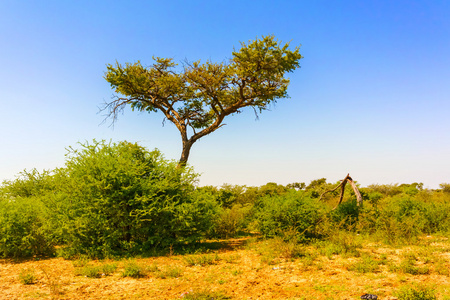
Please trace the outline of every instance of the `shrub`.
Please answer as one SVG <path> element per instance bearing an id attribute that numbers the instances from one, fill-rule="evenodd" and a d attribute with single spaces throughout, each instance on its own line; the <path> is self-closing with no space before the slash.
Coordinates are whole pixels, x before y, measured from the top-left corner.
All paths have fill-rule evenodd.
<path id="1" fill-rule="evenodd" d="M 371 273 L 378 272 L 379 270 L 379 266 L 381 262 L 373 258 L 372 256 L 368 255 L 364 255 L 361 260 L 355 263 L 349 267 L 349 270 L 358 272 L 359 273 Z"/>
<path id="2" fill-rule="evenodd" d="M 0 199 L 0 256 L 5 257 L 12 257 L 16 258 L 23 257 L 28 257 L 36 255 L 53 255 L 54 251 L 54 240 L 52 232 L 48 222 L 46 209 L 39 197 L 33 196 L 28 198 L 22 197 L 7 198 Z"/>
<path id="3" fill-rule="evenodd" d="M 259 231 L 266 237 L 273 237 L 284 233 L 290 230 L 292 238 L 292 232 L 296 233 L 298 238 L 311 237 L 316 234 L 316 228 L 322 216 L 322 206 L 318 203 L 310 198 L 305 197 L 300 193 L 292 190 L 283 195 L 269 196 L 262 198 L 258 206 L 255 218 Z"/>
<path id="4" fill-rule="evenodd" d="M 406 258 L 404 259 L 403 259 L 398 267 L 398 270 L 403 273 L 410 274 L 414 275 L 427 274 L 429 273 L 429 269 L 426 265 L 421 267 L 416 265 L 415 259 L 411 258 Z"/>
<path id="5" fill-rule="evenodd" d="M 84 266 L 79 272 L 79 275 L 88 277 L 89 278 L 100 278 L 102 275 L 101 270 L 99 266 L 95 266 L 87 265 L 88 266 Z"/>
<path id="6" fill-rule="evenodd" d="M 35 270 L 31 268 L 23 268 L 20 273 L 19 276 L 19 278 L 20 282 L 24 285 L 28 285 L 33 284 L 37 281 L 36 280 Z"/>
<path id="7" fill-rule="evenodd" d="M 106 264 L 91 266 L 93 265 L 86 265 L 82 266 L 80 270 L 77 273 L 78 275 L 85 276 L 89 278 L 99 278 L 103 276 L 107 276 L 113 274 L 114 272 L 117 268 L 117 264 L 113 263 L 114 264 Z"/>
<path id="8" fill-rule="evenodd" d="M 219 213 L 214 225 L 213 234 L 218 237 L 225 238 L 234 237 L 247 226 L 248 222 L 248 217 L 251 211 L 252 207 L 251 205 L 246 205 L 236 204 L 229 208 L 222 208 Z"/>
<path id="9" fill-rule="evenodd" d="M 448 183 L 442 183 L 439 185 L 441 189 L 444 193 L 450 193 L 450 184 Z"/>
<path id="10" fill-rule="evenodd" d="M 122 273 L 122 277 L 127 277 L 138 278 L 145 277 L 147 274 L 145 268 L 134 261 L 127 261 L 124 266 L 124 269 Z"/>
<path id="11" fill-rule="evenodd" d="M 450 228 L 450 205 L 445 201 L 424 201 L 417 197 L 404 194 L 383 199 L 384 206 L 379 212 L 375 227 L 380 237 L 387 242 L 396 244 L 403 243 L 410 243 L 415 242 L 420 235 L 425 234 L 429 234 L 437 232 L 447 232 Z"/>
<path id="12" fill-rule="evenodd" d="M 61 222 L 63 229 L 61 233 L 67 246 L 65 250 L 68 255 L 86 254 L 92 257 L 105 257 L 124 254 L 142 253 L 156 247 L 166 247 L 173 244 L 195 242 L 201 239 L 210 228 L 217 204 L 200 193 L 194 193 L 193 183 L 196 177 L 189 168 L 176 168 L 176 162 L 167 162 L 157 150 L 150 152 L 138 145 L 126 142 L 115 143 L 95 142 L 91 145 L 82 143 L 80 151 L 70 148 L 65 168 L 59 170 L 58 176 L 61 183 L 59 199 L 65 204 Z"/>
<path id="13" fill-rule="evenodd" d="M 355 224 L 358 219 L 359 213 L 360 212 L 359 208 L 357 205 L 357 204 L 356 198 L 351 199 L 346 201 L 337 206 L 338 207 L 330 212 L 331 220 L 335 223 L 340 224 L 341 227 L 344 223 L 347 226 L 351 226 Z"/>
<path id="14" fill-rule="evenodd" d="M 437 298 L 433 289 L 425 286 L 407 286 L 409 287 L 404 287 L 400 289 L 397 293 L 398 300 L 433 300 L 437 299 Z"/>
<path id="15" fill-rule="evenodd" d="M 21 257 L 37 255 L 53 255 L 56 243 L 64 247 L 58 249 L 59 254 L 66 258 L 82 255 L 98 258 L 125 254 L 130 255 L 165 248 L 172 245 L 198 242 L 210 232 L 219 211 L 219 206 L 213 197 L 204 192 L 194 190 L 194 186 L 197 176 L 190 168 L 176 168 L 176 162 L 166 161 L 158 150 L 148 151 L 139 145 L 126 142 L 110 143 L 95 141 L 91 144 L 81 144 L 79 149 L 69 148 L 65 167 L 41 173 L 35 171 L 25 172 L 15 181 L 4 182 L 0 190 L 0 257 Z"/>
<path id="16" fill-rule="evenodd" d="M 343 226 L 345 226 L 345 219 L 339 224 L 330 221 L 325 217 L 320 224 L 320 235 L 321 239 L 316 242 L 315 245 L 318 249 L 318 251 L 330 258 L 332 258 L 332 255 L 343 255 L 347 257 L 356 256 L 360 256 L 358 249 L 362 247 L 362 242 L 361 237 L 351 230 L 353 228 L 346 229 L 342 229 Z"/>
<path id="17" fill-rule="evenodd" d="M 401 193 L 402 192 L 402 188 L 400 188 L 398 184 L 386 184 L 382 185 L 378 184 L 375 184 L 367 186 L 367 190 L 380 193 L 384 195 L 385 196 L 393 196 Z"/>

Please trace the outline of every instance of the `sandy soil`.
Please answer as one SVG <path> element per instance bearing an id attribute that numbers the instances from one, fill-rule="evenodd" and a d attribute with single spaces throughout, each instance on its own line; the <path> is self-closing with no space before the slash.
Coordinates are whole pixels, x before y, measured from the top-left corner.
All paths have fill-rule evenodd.
<path id="1" fill-rule="evenodd" d="M 395 299 L 395 290 L 402 286 L 412 283 L 422 283 L 436 287 L 440 299 L 450 299 L 450 277 L 433 273 L 426 275 L 414 275 L 392 272 L 384 265 L 377 273 L 359 273 L 348 270 L 348 266 L 359 258 L 344 258 L 337 256 L 330 258 L 323 256 L 316 258 L 313 263 L 308 265 L 300 259 L 278 259 L 272 265 L 265 261 L 263 255 L 250 248 L 238 247 L 234 250 L 224 249 L 216 252 L 218 259 L 214 264 L 190 266 L 183 256 L 176 256 L 136 259 L 136 262 L 143 266 L 157 265 L 159 269 L 176 268 L 181 272 L 177 278 L 161 278 L 150 272 L 146 277 L 137 279 L 121 276 L 125 261 L 114 261 L 119 266 L 112 275 L 99 278 L 90 278 L 78 275 L 76 264 L 72 261 L 56 258 L 15 262 L 10 260 L 0 260 L 0 300 L 23 299 L 183 299 L 187 293 L 198 291 L 219 291 L 231 299 L 356 299 L 366 293 L 378 294 L 378 299 Z M 34 284 L 24 285 L 18 276 L 23 269 L 34 270 L 36 279 Z M 378 253 L 389 251 L 391 256 L 395 256 L 396 250 L 377 248 L 363 250 Z M 113 263 L 111 261 L 89 262 L 95 264 Z M 448 253 L 442 253 L 449 263 Z"/>

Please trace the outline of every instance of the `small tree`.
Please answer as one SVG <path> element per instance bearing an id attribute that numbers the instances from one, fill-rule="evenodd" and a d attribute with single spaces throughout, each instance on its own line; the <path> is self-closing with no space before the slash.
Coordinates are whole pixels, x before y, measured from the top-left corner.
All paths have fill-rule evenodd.
<path id="1" fill-rule="evenodd" d="M 299 52 L 299 47 L 289 51 L 289 43 L 283 45 L 272 36 L 267 36 L 247 43 L 241 43 L 241 48 L 232 52 L 232 58 L 226 63 L 201 62 L 185 63 L 183 70 L 178 73 L 175 69 L 176 65 L 171 58 L 164 58 L 154 57 L 155 63 L 149 67 L 144 67 L 140 62 L 134 63 L 107 65 L 106 79 L 120 96 L 114 96 L 112 101 L 105 105 L 114 122 L 119 114 L 129 104 L 133 110 L 152 112 L 161 111 L 170 122 L 174 123 L 181 135 L 182 141 L 182 152 L 179 162 L 179 166 L 184 166 L 187 162 L 192 145 L 202 137 L 211 133 L 224 125 L 223 121 L 226 116 L 238 113 L 245 107 L 252 107 L 257 113 L 267 109 L 270 104 L 278 99 L 288 97 L 287 90 L 289 79 L 285 78 L 285 73 L 294 71 L 299 65 L 299 61 L 302 57 Z"/>

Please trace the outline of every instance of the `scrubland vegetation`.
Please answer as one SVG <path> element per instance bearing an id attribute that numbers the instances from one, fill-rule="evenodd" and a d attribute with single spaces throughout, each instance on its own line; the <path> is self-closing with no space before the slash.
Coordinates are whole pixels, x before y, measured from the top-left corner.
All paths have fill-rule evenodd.
<path id="1" fill-rule="evenodd" d="M 110 294 L 105 299 L 137 299 L 140 295 L 146 299 L 285 299 L 358 299 L 364 292 L 377 294 L 385 299 L 450 299 L 450 242 L 450 184 L 442 184 L 438 190 L 424 189 L 422 183 L 378 185 L 359 187 L 364 201 L 362 206 L 357 206 L 353 190 L 348 186 L 343 203 L 337 206 L 339 191 L 328 193 L 320 200 L 322 193 L 335 187 L 338 183 L 327 183 L 325 177 L 308 183 L 293 183 L 286 186 L 271 183 L 258 187 L 231 185 L 197 187 L 197 176 L 191 168 L 177 168 L 177 163 L 165 160 L 160 152 L 147 150 L 139 145 L 126 142 L 110 143 L 93 141 L 68 150 L 65 167 L 46 171 L 25 171 L 14 180 L 4 182 L 0 189 L 0 254 L 3 264 L 14 264 L 16 282 L 24 286 L 46 282 L 48 293 L 21 294 L 23 298 L 97 298 L 96 294 L 80 293 L 52 277 L 51 272 L 40 264 L 52 259 L 66 265 L 71 276 L 88 280 L 131 280 L 148 281 L 160 288 L 159 293 L 140 290 L 142 294 Z M 260 283 L 269 287 L 265 289 L 254 288 Z M 170 287 L 165 293 L 160 290 Z"/>

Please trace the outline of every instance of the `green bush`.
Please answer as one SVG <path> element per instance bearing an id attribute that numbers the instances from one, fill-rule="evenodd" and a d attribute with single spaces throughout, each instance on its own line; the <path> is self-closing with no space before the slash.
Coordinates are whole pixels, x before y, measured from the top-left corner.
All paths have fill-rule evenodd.
<path id="1" fill-rule="evenodd" d="M 124 269 L 122 273 L 122 277 L 126 277 L 139 278 L 147 276 L 147 272 L 145 268 L 134 261 L 130 260 L 132 261 L 127 261 L 124 266 Z"/>
<path id="2" fill-rule="evenodd" d="M 450 193 L 450 184 L 448 183 L 441 183 L 440 186 L 441 190 L 445 193 Z"/>
<path id="3" fill-rule="evenodd" d="M 166 247 L 173 244 L 199 241 L 210 227 L 217 205 L 214 201 L 194 192 L 193 183 L 197 177 L 187 168 L 177 168 L 176 163 L 165 161 L 159 151 L 146 151 L 143 147 L 127 142 L 116 143 L 95 142 L 91 145 L 82 143 L 80 151 L 70 148 L 65 168 L 59 170 L 59 179 L 62 184 L 59 192 L 61 201 L 65 203 L 61 233 L 67 246 L 65 250 L 68 255 L 81 254 L 97 257 L 145 252 L 155 247 Z"/>
<path id="4" fill-rule="evenodd" d="M 64 246 L 57 250 L 64 257 L 86 255 L 90 257 L 105 257 L 117 255 L 132 255 L 169 247 L 170 245 L 192 243 L 199 241 L 211 231 L 219 210 L 219 206 L 213 197 L 206 193 L 195 190 L 194 184 L 197 178 L 190 168 L 176 168 L 176 162 L 166 161 L 158 150 L 148 151 L 139 145 L 126 142 L 115 143 L 97 142 L 81 144 L 79 149 L 69 148 L 65 167 L 39 174 L 37 171 L 25 172 L 15 181 L 5 182 L 0 189 L 0 257 L 18 257 L 53 254 L 55 243 Z"/>
<path id="5" fill-rule="evenodd" d="M 337 224 L 344 225 L 348 227 L 352 226 L 357 222 L 359 215 L 360 210 L 357 204 L 356 198 L 354 198 L 343 202 L 330 212 L 330 216 L 332 221 Z"/>
<path id="6" fill-rule="evenodd" d="M 224 238 L 234 237 L 240 232 L 248 225 L 250 212 L 251 214 L 252 206 L 248 205 L 235 204 L 230 208 L 222 208 L 219 213 L 214 225 L 214 236 Z"/>
<path id="7" fill-rule="evenodd" d="M 257 209 L 255 217 L 258 230 L 266 237 L 272 237 L 282 235 L 289 231 L 291 238 L 294 232 L 300 238 L 306 238 L 315 236 L 316 232 L 316 228 L 323 215 L 323 207 L 316 201 L 310 198 L 306 197 L 301 193 L 292 190 L 283 195 L 267 196 L 261 199 L 257 206 Z"/>
<path id="8" fill-rule="evenodd" d="M 85 276 L 89 278 L 99 278 L 103 276 L 107 276 L 113 274 L 114 272 L 117 268 L 117 263 L 112 263 L 114 264 L 91 265 L 87 264 L 81 267 L 77 272 L 78 275 Z"/>
<path id="9" fill-rule="evenodd" d="M 86 266 L 84 266 L 81 270 L 80 269 L 78 274 L 89 278 L 99 278 L 102 276 L 102 272 L 101 271 L 100 266 L 96 266 L 88 265 Z"/>
<path id="10" fill-rule="evenodd" d="M 54 255 L 54 238 L 47 218 L 48 214 L 40 198 L 33 196 L 28 198 L 22 197 L 11 197 L 0 199 L 0 257 L 12 257 L 14 258 L 47 255 Z"/>
<path id="11" fill-rule="evenodd" d="M 400 289 L 397 293 L 398 300 L 436 300 L 437 298 L 433 289 L 425 286 L 407 286 L 409 287 L 404 287 Z"/>
<path id="12" fill-rule="evenodd" d="M 32 268 L 23 268 L 20 273 L 19 275 L 19 279 L 22 284 L 25 285 L 30 285 L 35 283 L 37 279 L 35 272 L 36 271 Z"/>
<path id="13" fill-rule="evenodd" d="M 396 196 L 383 199 L 375 222 L 375 226 L 378 236 L 386 242 L 395 244 L 404 243 L 411 243 L 416 241 L 421 234 L 430 234 L 438 232 L 447 232 L 450 228 L 450 205 L 444 201 L 424 201 L 419 198 L 405 194 L 401 194 Z"/>

